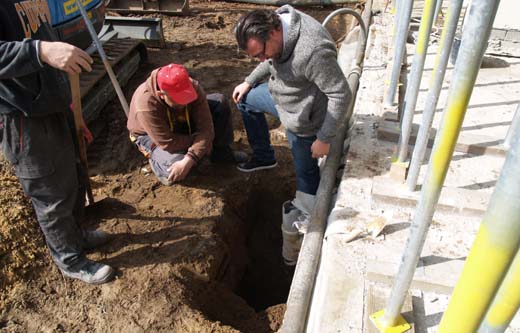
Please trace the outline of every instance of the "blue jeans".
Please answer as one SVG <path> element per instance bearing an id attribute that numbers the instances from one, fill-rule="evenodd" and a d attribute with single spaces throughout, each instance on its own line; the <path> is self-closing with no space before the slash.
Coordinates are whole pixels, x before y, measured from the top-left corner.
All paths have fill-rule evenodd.
<path id="1" fill-rule="evenodd" d="M 263 162 L 270 162 L 275 160 L 274 151 L 271 146 L 270 139 L 269 130 L 264 113 L 268 113 L 278 118 L 278 114 L 273 100 L 268 88 L 267 83 L 263 83 L 252 88 L 248 93 L 237 105 L 238 108 L 241 112 L 249 143 L 253 151 L 253 159 Z M 318 160 L 312 157 L 311 147 L 312 143 L 316 140 L 316 136 L 305 137 L 299 136 L 288 130 L 286 130 L 288 140 L 293 157 L 296 174 L 297 190 L 312 195 L 316 194 L 320 179 Z"/>

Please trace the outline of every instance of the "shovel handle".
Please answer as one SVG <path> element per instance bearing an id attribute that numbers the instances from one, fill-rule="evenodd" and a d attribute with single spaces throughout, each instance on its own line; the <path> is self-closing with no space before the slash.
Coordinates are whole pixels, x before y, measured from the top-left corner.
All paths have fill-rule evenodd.
<path id="1" fill-rule="evenodd" d="M 86 147 L 84 136 L 83 123 L 81 104 L 80 83 L 79 78 L 79 74 L 69 74 L 69 78 L 71 90 L 72 100 L 72 106 L 76 131 L 77 138 L 79 149 L 80 160 L 85 171 L 85 183 L 86 189 L 87 205 L 90 205 L 94 203 L 94 200 L 91 186 L 90 181 L 88 174 L 88 165 Z"/>

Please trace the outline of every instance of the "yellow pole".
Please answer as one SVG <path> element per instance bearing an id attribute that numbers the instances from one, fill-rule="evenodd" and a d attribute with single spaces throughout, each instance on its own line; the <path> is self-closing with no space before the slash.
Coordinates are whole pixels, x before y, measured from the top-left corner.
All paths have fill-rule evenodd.
<path id="1" fill-rule="evenodd" d="M 485 319 L 478 332 L 481 333 L 503 333 L 506 329 L 520 307 L 520 251 L 518 251 L 514 260 L 494 300 L 492 305 L 487 314 Z"/>

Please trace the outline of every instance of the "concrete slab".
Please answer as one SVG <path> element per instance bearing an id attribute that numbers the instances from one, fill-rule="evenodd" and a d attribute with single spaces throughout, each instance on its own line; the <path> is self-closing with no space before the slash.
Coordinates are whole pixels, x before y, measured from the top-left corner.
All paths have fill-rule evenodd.
<path id="1" fill-rule="evenodd" d="M 479 192 L 462 188 L 444 187 L 438 202 L 437 209 L 447 212 L 480 216 L 486 211 L 490 197 L 490 193 Z M 411 192 L 407 189 L 406 185 L 390 177 L 384 176 L 374 177 L 372 189 L 372 199 L 376 202 L 380 202 L 400 206 L 405 205 L 415 207 L 421 195 L 421 191 Z"/>
<path id="2" fill-rule="evenodd" d="M 450 295 L 454 288 L 462 271 L 464 260 L 444 258 L 432 256 L 428 256 L 420 259 L 419 264 L 415 272 L 412 282 L 411 289 L 416 289 L 424 291 Z M 366 277 L 371 281 L 389 284 L 391 286 L 398 271 L 399 265 L 395 263 L 370 260 L 367 263 Z"/>
<path id="3" fill-rule="evenodd" d="M 506 151 L 502 145 L 504 139 L 484 135 L 469 133 L 461 133 L 456 144 L 455 151 L 460 152 L 479 155 L 490 154 L 501 156 L 505 156 Z M 397 143 L 401 132 L 399 124 L 393 121 L 384 120 L 379 123 L 377 134 L 379 139 L 385 140 Z M 410 154 L 413 151 L 420 125 L 415 123 L 414 122 L 410 135 Z M 432 148 L 437 131 L 435 128 L 432 128 L 429 135 L 428 147 Z M 397 115 L 384 115 L 389 118 L 397 117 Z"/>

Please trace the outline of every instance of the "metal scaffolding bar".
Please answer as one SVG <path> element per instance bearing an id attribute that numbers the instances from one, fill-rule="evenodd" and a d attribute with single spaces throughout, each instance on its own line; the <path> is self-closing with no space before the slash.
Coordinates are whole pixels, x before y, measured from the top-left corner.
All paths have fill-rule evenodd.
<path id="1" fill-rule="evenodd" d="M 520 306 L 520 249 L 516 255 L 514 260 L 504 280 L 501 285 L 499 290 L 493 301 L 492 305 L 488 311 L 485 319 L 482 323 L 477 333 L 504 333 L 518 310 Z"/>
<path id="2" fill-rule="evenodd" d="M 435 25 L 438 19 L 438 16 L 441 10 L 442 6 L 443 0 L 438 0 L 435 9 L 433 21 L 433 25 Z"/>
<path id="3" fill-rule="evenodd" d="M 397 24 L 397 29 L 394 28 L 395 33 L 394 40 L 393 61 L 391 77 L 384 104 L 392 107 L 398 83 L 399 76 L 403 59 L 404 50 L 406 46 L 406 42 L 411 14 L 413 5 L 413 0 L 403 0 L 398 2 L 397 11 L 398 18 L 396 18 Z"/>
<path id="4" fill-rule="evenodd" d="M 420 169 L 423 162 L 430 134 L 431 127 L 445 75 L 446 69 L 448 63 L 455 34 L 462 7 L 463 0 L 451 0 L 446 13 L 446 18 L 439 44 L 434 64 L 433 74 L 430 83 L 428 94 L 426 100 L 420 128 L 417 137 L 410 164 L 406 181 L 409 190 L 414 192 L 417 182 Z"/>
<path id="5" fill-rule="evenodd" d="M 520 127 L 519 128 L 520 120 L 520 103 L 517 108 L 514 116 L 507 134 L 505 139 L 503 145 L 506 150 L 509 150 L 511 142 L 512 134 L 517 131 Z"/>
<path id="6" fill-rule="evenodd" d="M 400 316 L 400 311 L 414 274 L 424 243 L 442 188 L 474 85 L 498 5 L 498 1 L 490 0 L 474 0 L 471 9 L 466 28 L 463 33 L 463 39 L 448 96 L 448 100 L 439 131 L 435 141 L 425 181 L 410 229 L 410 234 L 408 238 L 396 279 L 395 279 L 391 294 L 380 320 L 381 327 L 392 327 L 397 323 Z M 459 330 L 454 332 L 473 332 L 476 330 Z"/>
<path id="7" fill-rule="evenodd" d="M 443 333 L 460 332 L 476 332 L 488 309 L 520 246 L 520 175 L 518 171 L 520 167 L 520 131 L 516 131 L 512 140 L 512 146 L 508 154 L 480 228 L 468 257 L 460 278 L 455 288 L 450 301 L 439 326 L 439 332 Z M 500 313 L 498 317 L 488 317 L 492 326 L 503 324 L 505 313 Z M 495 4 L 481 8 L 494 14 Z M 468 21 L 468 29 L 472 21 L 470 11 L 470 17 Z M 517 269 L 513 268 L 512 275 L 517 275 Z M 504 300 L 502 295 L 498 295 L 499 300 Z M 508 280 L 504 287 L 509 289 Z M 519 285 L 512 287 L 518 291 Z M 516 295 L 510 295 L 516 298 L 520 296 Z M 486 2 L 495 2 L 490 0 Z"/>
<path id="8" fill-rule="evenodd" d="M 80 0 L 76 0 L 76 4 L 79 9 L 93 41 L 105 67 L 105 68 L 114 88 L 118 97 L 122 107 L 127 117 L 129 113 L 129 106 L 123 93 L 121 87 L 113 70 L 110 64 L 99 39 L 85 9 L 82 4 Z"/>
<path id="9" fill-rule="evenodd" d="M 399 139 L 398 147 L 399 147 L 397 159 L 398 162 L 405 162 L 408 156 L 408 147 L 415 108 L 417 103 L 417 99 L 422 76 L 431 30 L 435 5 L 437 0 L 425 0 L 424 7 L 419 30 L 419 37 L 417 43 L 409 81 L 405 95 L 403 119 L 401 125 L 401 133 Z"/>

